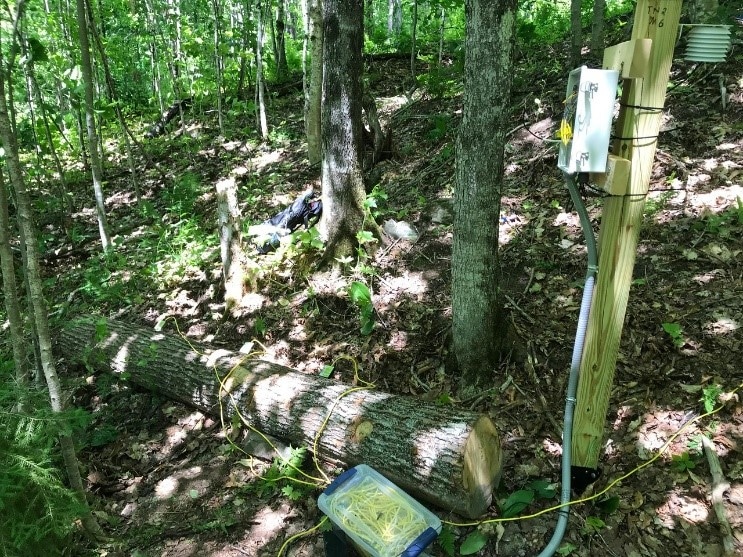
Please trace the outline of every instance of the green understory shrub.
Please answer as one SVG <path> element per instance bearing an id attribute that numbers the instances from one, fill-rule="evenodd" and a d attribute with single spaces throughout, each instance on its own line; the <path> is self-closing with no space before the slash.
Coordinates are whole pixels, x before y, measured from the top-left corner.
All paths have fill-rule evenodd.
<path id="1" fill-rule="evenodd" d="M 0 385 L 0 554 L 4 557 L 62 556 L 76 519 L 80 516 L 81 506 L 76 496 L 63 482 L 57 464 L 59 460 L 57 437 L 62 427 L 71 427 L 72 423 L 84 419 L 80 414 L 53 415 L 43 392 L 34 392 L 16 387 L 5 374 Z M 19 400 L 25 400 L 27 411 L 18 411 L 17 404 Z"/>

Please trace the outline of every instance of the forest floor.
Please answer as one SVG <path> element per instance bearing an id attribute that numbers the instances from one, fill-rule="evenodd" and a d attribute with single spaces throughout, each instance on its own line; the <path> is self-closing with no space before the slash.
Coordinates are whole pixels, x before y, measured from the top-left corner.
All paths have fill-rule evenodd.
<path id="1" fill-rule="evenodd" d="M 188 338 L 235 350 L 255 337 L 262 342 L 264 358 L 313 374 L 344 354 L 358 361 L 361 377 L 382 390 L 468 406 L 492 416 L 502 436 L 505 462 L 497 503 L 535 479 L 558 483 L 564 395 L 586 263 L 583 238 L 556 165 L 556 149 L 541 139 L 554 136 L 562 111 L 566 75 L 554 55 L 519 60 L 514 84 L 513 131 L 509 136 L 500 235 L 505 288 L 513 322 L 522 342 L 518 357 L 505 358 L 494 376 L 494 391 L 473 401 L 455 401 L 456 379 L 446 369 L 451 321 L 450 282 L 454 140 L 461 110 L 461 86 L 443 76 L 408 99 L 405 95 L 407 62 L 375 60 L 369 72 L 384 124 L 393 127 L 394 156 L 377 167 L 380 221 L 392 218 L 413 224 L 421 234 L 417 242 L 394 241 L 365 263 L 376 312 L 376 327 L 368 337 L 359 333 L 359 312 L 345 293 L 354 273 L 340 279 L 275 254 L 258 259 L 263 268 L 235 317 L 225 318 L 220 288 L 214 186 L 219 177 L 237 176 L 243 215 L 254 224 L 263 221 L 308 187 L 319 188 L 318 169 L 309 167 L 303 154 L 301 96 L 275 98 L 268 111 L 276 129 L 270 143 L 258 145 L 249 115 L 232 116 L 230 138 L 218 137 L 216 123 L 193 112 L 185 136 L 176 131 L 146 144 L 160 172 L 148 169 L 144 208 L 136 208 L 126 174 L 107 182 L 109 218 L 118 235 L 117 255 L 106 259 L 97 255 L 95 214 L 90 202 L 75 216 L 78 247 L 67 253 L 55 223 L 46 222 L 47 275 L 58 277 L 53 315 L 62 320 L 92 312 L 151 326 L 169 316 L 165 330 L 179 329 Z M 730 487 L 725 493 L 724 508 L 739 550 L 743 554 L 743 405 L 736 394 L 717 415 L 691 423 L 656 461 L 639 470 L 687 421 L 705 412 L 702 398 L 730 392 L 743 382 L 743 55 L 738 48 L 726 65 L 697 68 L 676 60 L 646 209 L 606 426 L 607 437 L 600 463 L 603 474 L 586 495 L 601 491 L 615 479 L 635 471 L 609 490 L 617 509 L 591 501 L 573 506 L 562 556 L 722 556 L 723 533 L 711 505 L 712 479 L 698 436 L 710 435 Z M 317 494 L 263 481 L 271 462 L 233 451 L 218 420 L 120 381 L 72 368 L 65 374 L 77 404 L 93 410 L 93 431 L 81 453 L 98 516 L 113 541 L 93 547 L 81 542 L 79 555 L 191 557 L 276 556 L 287 538 L 316 525 L 321 517 L 315 502 Z M 556 512 L 497 527 L 480 555 L 526 556 L 539 553 L 553 531 Z M 289 544 L 287 556 L 324 556 L 323 534 L 315 533 Z M 145 271 L 134 255 L 146 245 L 158 255 L 157 271 Z M 352 365 L 336 363 L 333 378 L 352 383 Z M 193 226 L 201 226 L 209 248 L 195 251 Z M 602 197 L 586 199 L 598 230 Z M 525 515 L 556 503 L 547 499 L 532 503 Z M 472 528 L 453 529 L 457 549 Z M 727 108 L 723 111 L 719 79 L 728 87 Z M 434 543 L 430 555 L 447 555 L 443 547 Z M 100 280 L 93 269 L 109 270 Z M 487 517 L 499 516 L 496 504 Z"/>

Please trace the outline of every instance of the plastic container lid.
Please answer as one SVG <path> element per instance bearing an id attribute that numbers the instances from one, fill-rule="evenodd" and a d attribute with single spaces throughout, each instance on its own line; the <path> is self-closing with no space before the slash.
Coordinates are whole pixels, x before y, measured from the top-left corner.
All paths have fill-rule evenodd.
<path id="1" fill-rule="evenodd" d="M 330 519 L 339 528 L 365 553 L 371 557 L 417 557 L 441 532 L 441 522 L 439 518 L 383 476 L 367 465 L 361 464 L 342 473 L 319 497 L 318 506 Z"/>

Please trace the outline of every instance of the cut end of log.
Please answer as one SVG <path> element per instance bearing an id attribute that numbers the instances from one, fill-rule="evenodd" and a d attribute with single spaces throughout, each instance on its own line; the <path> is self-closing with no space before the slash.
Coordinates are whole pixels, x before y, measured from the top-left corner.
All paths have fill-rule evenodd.
<path id="1" fill-rule="evenodd" d="M 492 493 L 499 483 L 502 469 L 502 453 L 500 445 L 500 439 L 494 424 L 488 417 L 482 416 L 476 422 L 466 442 L 464 452 L 463 484 L 469 496 L 468 511 L 469 516 L 479 516 L 485 512 L 492 502 Z"/>

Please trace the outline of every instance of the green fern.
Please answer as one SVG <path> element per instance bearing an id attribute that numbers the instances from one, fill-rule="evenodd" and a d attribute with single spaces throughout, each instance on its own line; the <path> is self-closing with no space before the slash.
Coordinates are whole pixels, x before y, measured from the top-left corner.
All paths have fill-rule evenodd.
<path id="1" fill-rule="evenodd" d="M 70 422 L 78 422 L 79 414 L 58 415 L 52 413 L 42 393 L 38 392 L 24 391 L 8 383 L 0 383 L 0 555 L 15 556 L 53 555 L 62 554 L 65 543 L 82 511 L 81 505 L 75 494 L 65 486 L 54 463 L 58 459 L 57 442 L 59 433 L 74 427 Z M 25 412 L 17 409 L 17 400 L 24 400 L 29 411 Z"/>

